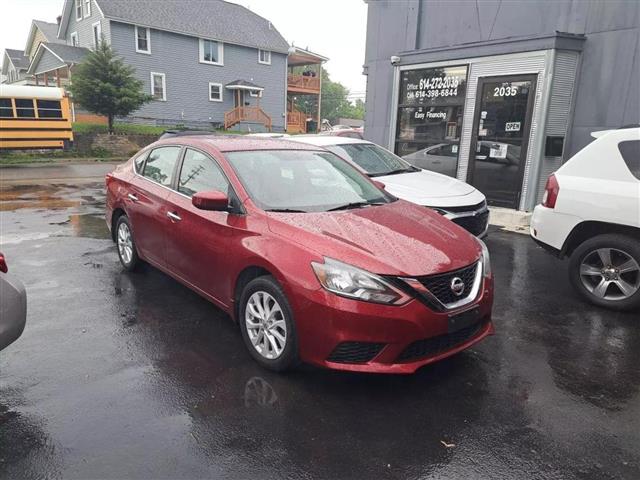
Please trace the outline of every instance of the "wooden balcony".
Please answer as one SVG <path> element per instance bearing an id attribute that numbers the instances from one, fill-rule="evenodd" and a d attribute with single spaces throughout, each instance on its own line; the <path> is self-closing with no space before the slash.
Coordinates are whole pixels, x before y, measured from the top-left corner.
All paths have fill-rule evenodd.
<path id="1" fill-rule="evenodd" d="M 241 106 L 227 112 L 225 112 L 224 121 L 224 128 L 227 129 L 243 121 L 250 122 L 262 123 L 268 130 L 270 132 L 272 128 L 272 121 L 269 115 L 267 115 L 260 107 Z"/>
<path id="2" fill-rule="evenodd" d="M 306 94 L 319 94 L 320 90 L 321 82 L 319 77 L 306 76 L 294 74 L 288 74 L 288 80 L 287 89 L 289 92 Z"/>

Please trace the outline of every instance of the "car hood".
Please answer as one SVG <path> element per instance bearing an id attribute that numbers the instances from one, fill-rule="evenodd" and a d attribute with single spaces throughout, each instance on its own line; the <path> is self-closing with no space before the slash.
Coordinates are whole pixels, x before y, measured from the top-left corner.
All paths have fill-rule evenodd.
<path id="1" fill-rule="evenodd" d="M 302 213 L 268 213 L 269 228 L 275 234 L 304 246 L 321 256 L 328 257 L 380 274 L 407 276 L 419 276 L 445 272 L 461 268 L 475 262 L 480 257 L 480 247 L 474 237 L 458 226 L 429 209 L 400 200 L 389 204 L 336 212 Z"/>
<path id="2" fill-rule="evenodd" d="M 425 170 L 420 171 L 386 176 L 374 177 L 385 184 L 385 189 L 390 193 L 405 200 L 427 206 L 461 206 L 478 204 L 484 200 L 484 195 L 470 185 L 454 178 Z"/>

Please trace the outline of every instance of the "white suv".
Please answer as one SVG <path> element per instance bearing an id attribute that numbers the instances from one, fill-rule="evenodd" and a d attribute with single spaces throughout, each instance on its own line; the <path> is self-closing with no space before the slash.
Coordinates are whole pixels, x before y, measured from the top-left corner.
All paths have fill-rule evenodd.
<path id="1" fill-rule="evenodd" d="M 597 139 L 576 154 L 548 179 L 542 205 L 536 207 L 532 216 L 530 234 L 540 245 L 562 257 L 569 256 L 569 272 L 571 283 L 584 298 L 597 305 L 623 310 L 640 308 L 640 127 L 627 127 L 622 129 L 596 132 L 591 135 Z"/>

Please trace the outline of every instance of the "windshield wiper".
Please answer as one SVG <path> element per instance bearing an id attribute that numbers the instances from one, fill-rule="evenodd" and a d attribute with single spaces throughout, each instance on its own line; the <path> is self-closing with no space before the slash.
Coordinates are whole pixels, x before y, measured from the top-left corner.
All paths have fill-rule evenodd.
<path id="1" fill-rule="evenodd" d="M 408 168 L 406 168 L 393 170 L 388 172 L 370 174 L 367 176 L 372 177 L 386 176 L 405 173 L 414 172 L 420 171 L 420 169 L 413 166 L 412 166 Z"/>
<path id="2" fill-rule="evenodd" d="M 331 208 L 325 211 L 333 211 L 353 209 L 362 208 L 367 206 L 382 205 L 385 203 L 377 202 L 367 202 L 361 201 L 363 202 L 353 202 Z"/>
<path id="3" fill-rule="evenodd" d="M 271 209 L 266 209 L 265 211 L 269 212 L 286 213 L 308 213 L 308 212 L 304 210 L 285 208 L 273 208 Z"/>

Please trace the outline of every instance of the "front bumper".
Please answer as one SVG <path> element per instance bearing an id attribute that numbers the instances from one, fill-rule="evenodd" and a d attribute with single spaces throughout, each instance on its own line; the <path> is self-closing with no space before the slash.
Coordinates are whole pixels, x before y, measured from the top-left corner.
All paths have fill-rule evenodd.
<path id="1" fill-rule="evenodd" d="M 349 299 L 335 295 L 322 289 L 293 292 L 297 301 L 294 307 L 299 345 L 300 356 L 303 361 L 322 367 L 340 370 L 379 373 L 412 373 L 421 367 L 453 355 L 471 346 L 494 332 L 491 317 L 493 297 L 493 279 L 485 279 L 476 301 L 458 310 L 443 312 L 434 312 L 418 299 L 414 299 L 401 306 L 388 306 Z M 449 316 L 469 310 L 478 307 L 480 320 L 469 331 L 457 334 L 448 334 Z M 355 344 L 352 354 L 340 355 L 340 361 L 335 361 L 337 351 L 345 345 Z M 419 352 L 428 352 L 422 356 Z"/>

